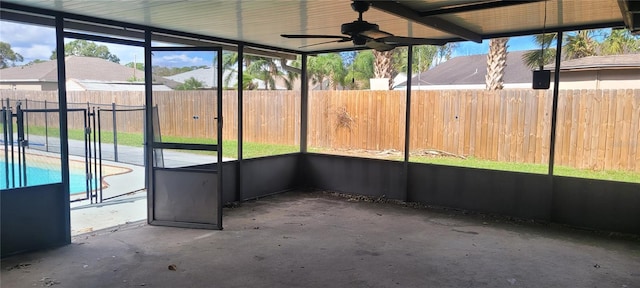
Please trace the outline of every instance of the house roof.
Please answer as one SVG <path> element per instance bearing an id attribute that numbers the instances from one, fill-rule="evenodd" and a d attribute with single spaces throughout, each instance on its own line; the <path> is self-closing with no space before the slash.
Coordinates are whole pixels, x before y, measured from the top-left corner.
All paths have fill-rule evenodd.
<path id="1" fill-rule="evenodd" d="M 487 54 L 480 55 L 460 56 L 451 59 L 427 71 L 420 73 L 412 78 L 412 86 L 425 85 L 457 85 L 480 84 L 485 84 L 485 80 L 487 60 Z M 507 54 L 507 65 L 505 70 L 504 83 L 527 83 L 531 81 L 531 69 L 525 65 L 522 59 L 522 55 L 528 51 L 514 51 Z M 397 86 L 407 86 L 405 81 Z"/>
<path id="2" fill-rule="evenodd" d="M 184 83 L 188 79 L 192 77 L 199 81 L 203 83 L 205 88 L 215 88 L 219 85 L 217 85 L 216 69 L 209 68 L 202 68 L 178 74 L 170 76 L 165 76 L 166 79 L 179 83 Z M 235 87 L 237 84 L 237 77 L 235 72 L 231 70 L 225 70 L 223 73 L 223 81 L 228 78 L 228 83 L 222 83 L 229 87 Z M 257 89 L 266 89 L 266 85 L 264 81 L 257 79 L 253 79 L 253 82 L 257 85 Z M 286 90 L 286 88 L 280 85 L 279 81 L 276 81 L 276 90 Z M 173 86 L 167 83 L 165 84 L 175 89 L 175 85 Z"/>
<path id="3" fill-rule="evenodd" d="M 163 77 L 165 78 L 174 81 L 178 83 L 183 83 L 187 80 L 193 77 L 194 78 L 199 81 L 203 84 L 205 88 L 213 88 L 217 87 L 217 69 L 213 69 L 210 67 L 205 68 L 201 68 L 174 75 L 168 76 Z"/>
<path id="4" fill-rule="evenodd" d="M 109 82 L 89 80 L 84 80 L 70 79 L 70 81 L 73 81 L 83 88 L 88 91 L 145 91 L 145 82 Z M 153 84 L 153 91 L 172 91 L 171 88 L 163 84 Z"/>
<path id="5" fill-rule="evenodd" d="M 600 70 L 607 69 L 640 69 L 640 54 L 626 54 L 622 55 L 591 56 L 580 58 L 563 61 L 561 62 L 560 71 L 575 70 L 591 70 L 596 69 Z M 547 66 L 548 69 L 553 70 L 555 66 L 555 63 Z"/>
<path id="6" fill-rule="evenodd" d="M 68 56 L 65 61 L 67 78 L 71 78 L 83 80 L 88 80 L 122 82 L 129 81 L 134 75 L 139 78 L 144 78 L 144 71 L 139 70 L 128 67 L 99 58 L 78 56 Z M 48 61 L 23 66 L 7 68 L 0 70 L 0 81 L 24 81 L 47 82 L 57 82 L 57 65 L 56 61 Z"/>

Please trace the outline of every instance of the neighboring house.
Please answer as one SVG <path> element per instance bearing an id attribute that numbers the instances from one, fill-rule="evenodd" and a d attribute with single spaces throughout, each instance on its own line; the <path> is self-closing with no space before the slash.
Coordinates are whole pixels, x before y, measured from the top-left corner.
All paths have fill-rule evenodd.
<path id="1" fill-rule="evenodd" d="M 461 56 L 450 59 L 443 63 L 424 72 L 418 74 L 412 78 L 411 90 L 439 90 L 462 89 L 485 89 L 485 83 L 487 59 L 487 54 L 478 55 Z M 507 54 L 507 65 L 505 69 L 504 82 L 505 89 L 516 88 L 531 88 L 532 74 L 532 70 L 526 66 L 522 60 L 522 56 L 526 51 L 514 51 Z M 406 89 L 406 81 L 395 86 L 394 90 L 401 90 Z"/>
<path id="2" fill-rule="evenodd" d="M 66 83 L 67 91 L 145 91 L 145 82 L 129 82 L 107 81 L 90 80 L 68 79 Z M 161 84 L 153 84 L 152 91 L 171 91 L 174 90 L 165 85 Z"/>
<path id="3" fill-rule="evenodd" d="M 636 89 L 640 88 L 640 54 L 626 54 L 624 55 L 592 56 L 569 60 L 561 62 L 560 69 L 560 89 Z M 555 65 L 550 65 L 544 68 L 551 70 L 552 80 Z"/>
<path id="4" fill-rule="evenodd" d="M 593 56 L 569 60 L 561 62 L 560 71 L 560 89 L 640 89 L 640 54 L 627 54 L 625 55 Z M 482 55 L 462 56 L 453 58 L 435 67 L 412 78 L 412 90 L 437 90 L 460 89 L 485 89 L 486 61 L 486 54 Z M 528 51 L 515 51 L 508 53 L 504 81 L 505 89 L 520 88 L 531 89 L 532 70 L 526 66 L 522 60 L 522 55 Z M 554 64 L 545 66 L 546 70 L 551 70 L 551 88 L 553 88 Z M 394 89 L 406 89 L 406 82 L 397 85 Z"/>
<path id="5" fill-rule="evenodd" d="M 91 57 L 73 56 L 69 56 L 65 58 L 66 74 L 67 79 L 66 84 L 68 91 L 92 91 L 97 90 L 120 91 L 144 91 L 144 82 L 136 81 L 131 81 L 135 79 L 142 79 L 144 76 L 144 71 L 139 70 L 125 66 L 99 58 Z M 57 62 L 54 60 L 22 66 L 8 68 L 0 70 L 0 89 L 42 91 L 54 91 L 58 89 L 57 76 Z M 163 91 L 172 90 L 166 86 L 154 84 L 154 90 Z"/>
<path id="6" fill-rule="evenodd" d="M 183 83 L 188 79 L 193 78 L 203 83 L 203 88 L 208 89 L 215 89 L 218 87 L 217 82 L 217 69 L 213 69 L 209 67 L 207 68 L 202 68 L 178 74 L 170 76 L 166 76 L 163 78 L 170 80 L 164 83 L 175 89 L 176 86 Z M 230 88 L 237 87 L 237 72 L 230 70 L 224 70 L 223 75 L 223 84 L 226 84 L 226 88 Z M 262 90 L 267 89 L 264 80 L 254 79 L 251 81 L 257 85 L 257 89 Z M 278 83 L 282 81 L 276 80 L 276 90 L 287 90 L 283 83 Z M 228 77 L 228 83 L 224 83 L 224 82 Z"/>
<path id="7" fill-rule="evenodd" d="M 218 87 L 217 80 L 217 69 L 213 69 L 209 67 L 205 68 L 201 68 L 182 73 L 169 76 L 162 77 L 171 81 L 163 81 L 165 84 L 170 85 L 171 88 L 175 89 L 177 85 L 183 84 L 187 79 L 193 78 L 199 81 L 203 84 L 203 88 L 208 89 L 215 89 Z M 233 86 L 231 83 L 228 85 Z"/>

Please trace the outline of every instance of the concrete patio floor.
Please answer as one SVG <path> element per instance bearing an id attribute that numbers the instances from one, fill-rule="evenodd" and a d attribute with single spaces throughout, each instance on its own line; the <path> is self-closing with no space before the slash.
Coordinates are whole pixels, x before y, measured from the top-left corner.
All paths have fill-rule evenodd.
<path id="1" fill-rule="evenodd" d="M 638 287 L 640 283 L 640 241 L 635 237 L 627 237 L 510 220 L 505 218 L 440 209 L 406 207 L 400 204 L 359 202 L 322 192 L 291 192 L 244 203 L 241 207 L 224 209 L 224 231 L 216 231 L 148 226 L 143 221 L 75 236 L 71 245 L 50 250 L 11 257 L 2 260 L 1 287 L 344 287 Z"/>

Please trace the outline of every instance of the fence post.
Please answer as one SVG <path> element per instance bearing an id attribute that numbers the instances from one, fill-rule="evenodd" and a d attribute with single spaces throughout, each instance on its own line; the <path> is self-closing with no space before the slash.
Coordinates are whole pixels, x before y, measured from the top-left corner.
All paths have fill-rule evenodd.
<path id="1" fill-rule="evenodd" d="M 99 188 L 100 189 L 96 189 L 99 194 L 99 200 L 98 204 L 103 202 L 103 190 L 101 180 L 103 176 L 102 155 L 102 149 L 101 144 L 102 140 L 101 135 L 101 112 L 100 108 L 99 106 L 97 111 L 98 115 L 97 127 L 98 139 L 98 147 L 97 151 L 99 164 L 99 171 L 100 172 L 96 171 L 100 177 L 96 178 L 99 179 L 97 184 Z"/>
<path id="2" fill-rule="evenodd" d="M 27 143 L 29 142 L 29 132 L 28 134 L 29 128 L 29 121 L 27 116 L 26 118 L 26 124 L 25 126 L 26 130 L 25 132 Z M 28 99 L 26 98 L 24 99 L 25 103 L 25 109 L 28 110 Z"/>
<path id="3" fill-rule="evenodd" d="M 114 155 L 114 161 L 118 163 L 118 159 L 117 140 L 117 129 L 116 110 L 116 104 L 112 102 L 112 127 L 113 135 Z"/>
<path id="4" fill-rule="evenodd" d="M 147 119 L 146 115 L 148 107 L 145 105 L 143 112 L 144 112 L 143 123 L 143 149 L 142 166 L 144 167 L 148 164 L 145 160 L 145 159 L 147 155 L 148 144 L 147 133 L 147 129 L 149 129 L 147 126 Z M 148 173 L 145 173 L 144 188 L 148 190 Z M 148 169 L 152 169 L 150 166 Z M 146 172 L 146 167 L 145 170 Z"/>
<path id="5" fill-rule="evenodd" d="M 47 100 L 44 100 L 44 105 L 45 113 L 44 111 L 45 123 L 45 151 L 48 152 L 49 152 L 48 138 L 48 123 Z"/>
<path id="6" fill-rule="evenodd" d="M 10 153 L 10 160 L 5 156 L 7 158 L 6 163 L 11 163 L 10 167 L 11 171 L 11 179 L 12 187 L 16 188 L 15 169 L 15 165 L 13 165 L 15 162 L 14 149 L 14 145 L 13 143 L 14 139 L 13 132 L 14 134 L 13 121 L 13 108 L 12 110 L 10 99 L 6 97 L 6 105 L 8 113 L 7 119 L 8 129 L 8 139 L 4 142 L 9 144 L 11 148 Z M 9 155 L 9 153 L 5 152 L 5 155 Z"/>

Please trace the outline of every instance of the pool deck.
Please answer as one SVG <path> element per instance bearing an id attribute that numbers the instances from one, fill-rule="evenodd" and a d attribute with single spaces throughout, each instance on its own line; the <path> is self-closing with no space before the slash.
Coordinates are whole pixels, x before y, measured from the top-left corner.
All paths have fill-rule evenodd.
<path id="1" fill-rule="evenodd" d="M 147 219 L 147 192 L 145 188 L 145 173 L 143 157 L 144 148 L 118 145 L 119 163 L 103 159 L 114 159 L 114 146 L 110 144 L 102 144 L 102 165 L 118 167 L 128 169 L 129 172 L 119 174 L 103 176 L 103 183 L 107 184 L 103 187 L 102 196 L 105 200 L 101 203 L 91 203 L 90 199 L 70 203 L 72 236 L 91 232 Z M 172 151 L 164 151 L 163 156 L 165 167 L 176 167 L 207 163 L 215 163 L 218 159 L 213 156 Z M 30 143 L 35 149 L 28 149 L 26 153 L 54 157 L 59 157 L 59 141 L 50 138 L 47 143 L 49 152 L 45 151 L 45 137 L 30 135 Z M 69 140 L 70 161 L 84 162 L 85 146 L 84 141 Z M 75 194 L 70 196 L 72 201 L 87 196 L 84 194 Z M 107 199 L 115 196 L 119 196 L 112 199 Z"/>
<path id="2" fill-rule="evenodd" d="M 72 236 L 147 219 L 147 191 L 145 187 L 145 170 L 143 166 L 128 164 L 120 162 L 104 161 L 102 164 L 130 169 L 131 172 L 103 177 L 103 181 L 109 186 L 102 190 L 103 199 L 119 196 L 112 199 L 105 200 L 101 203 L 92 203 L 88 200 L 71 203 L 71 231 Z M 165 164 L 172 167 L 206 163 L 215 163 L 216 158 L 211 156 L 190 154 L 172 151 L 164 151 L 164 158 Z M 128 147 L 119 150 L 131 155 L 141 155 L 143 148 Z M 80 157 L 71 156 L 76 159 Z"/>
<path id="3" fill-rule="evenodd" d="M 77 235 L 146 219 L 147 215 L 147 194 L 144 185 L 144 167 L 121 163 L 108 162 L 109 165 L 127 168 L 131 172 L 104 177 L 103 181 L 107 183 L 109 187 L 103 188 L 103 198 L 108 198 L 118 195 L 127 194 L 98 203 L 91 204 L 89 200 L 85 200 L 71 203 L 71 232 L 72 236 Z"/>

